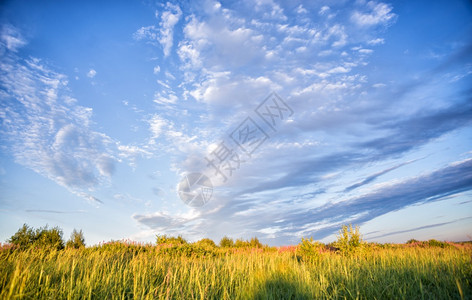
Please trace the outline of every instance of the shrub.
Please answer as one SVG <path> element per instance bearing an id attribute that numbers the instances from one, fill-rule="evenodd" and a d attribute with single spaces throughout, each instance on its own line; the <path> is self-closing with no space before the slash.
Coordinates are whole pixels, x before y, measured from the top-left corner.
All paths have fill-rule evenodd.
<path id="1" fill-rule="evenodd" d="M 214 248 L 204 247 L 198 245 L 192 244 L 180 244 L 178 245 L 173 245 L 169 247 L 164 247 L 159 249 L 159 253 L 165 255 L 172 257 L 213 257 L 217 255 L 217 254 Z"/>
<path id="2" fill-rule="evenodd" d="M 167 244 L 178 245 L 187 244 L 187 241 L 180 235 L 176 237 L 173 237 L 165 235 L 156 235 L 156 241 L 157 245 Z"/>
<path id="3" fill-rule="evenodd" d="M 196 245 L 202 247 L 212 248 L 216 247 L 216 245 L 214 241 L 208 238 L 204 238 L 194 243 Z"/>
<path id="4" fill-rule="evenodd" d="M 234 247 L 234 243 L 233 239 L 230 238 L 226 236 L 224 236 L 220 241 L 219 245 L 221 246 L 219 247 Z"/>
<path id="5" fill-rule="evenodd" d="M 302 238 L 301 244 L 300 242 L 297 249 L 297 256 L 298 256 L 302 259 L 308 261 L 313 260 L 311 261 L 318 259 L 321 255 L 321 253 L 325 247 L 325 245 L 320 242 L 316 241 L 314 241 L 312 237 L 309 239 Z"/>
<path id="6" fill-rule="evenodd" d="M 335 246 L 341 253 L 345 254 L 349 254 L 353 253 L 358 252 L 362 250 L 364 242 L 363 241 L 358 226 L 352 227 L 351 223 L 350 225 L 343 225 L 337 237 L 337 241 L 335 242 Z"/>
<path id="7" fill-rule="evenodd" d="M 223 246 L 221 247 L 226 247 L 245 248 L 263 248 L 264 246 L 258 239 L 257 237 L 254 237 L 249 240 L 238 239 L 233 243 L 235 244 L 231 244 L 232 240 L 228 244 L 228 246 Z M 221 246 L 221 241 L 220 244 Z"/>
<path id="8" fill-rule="evenodd" d="M 446 242 L 439 241 L 434 239 L 431 239 L 427 242 L 425 243 L 431 247 L 437 247 L 444 248 L 451 247 L 452 245 Z"/>
<path id="9" fill-rule="evenodd" d="M 68 248 L 74 248 L 76 249 L 85 247 L 85 241 L 84 236 L 82 230 L 78 231 L 75 229 L 74 229 L 71 234 L 70 239 L 67 241 L 66 246 Z"/>

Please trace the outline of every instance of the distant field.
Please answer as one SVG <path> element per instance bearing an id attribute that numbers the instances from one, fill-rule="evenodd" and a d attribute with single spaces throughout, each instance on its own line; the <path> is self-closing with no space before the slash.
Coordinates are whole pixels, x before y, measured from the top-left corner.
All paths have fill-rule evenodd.
<path id="1" fill-rule="evenodd" d="M 301 251 L 300 246 L 280 248 L 269 247 L 257 248 L 225 248 L 210 246 L 199 246 L 190 244 L 155 246 L 115 242 L 99 246 L 79 249 L 68 248 L 61 250 L 36 249 L 16 250 L 6 247 L 0 250 L 0 299 L 206 299 L 416 299 L 472 299 L 472 248 L 470 244 L 431 245 L 418 243 L 399 245 L 368 245 L 361 251 L 348 254 L 342 254 L 324 247 L 312 255 L 308 252 Z"/>

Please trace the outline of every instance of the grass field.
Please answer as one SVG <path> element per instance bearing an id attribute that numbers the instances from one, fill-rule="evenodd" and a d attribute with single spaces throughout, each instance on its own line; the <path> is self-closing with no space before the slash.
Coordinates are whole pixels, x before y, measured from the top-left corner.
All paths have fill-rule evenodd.
<path id="1" fill-rule="evenodd" d="M 235 248 L 205 247 L 190 244 L 154 246 L 119 242 L 113 242 L 102 245 L 78 249 L 68 248 L 61 250 L 31 248 L 26 250 L 15 250 L 5 246 L 0 252 L 0 299 L 233 299 L 472 299 L 472 248 L 470 244 L 449 244 L 445 247 L 423 244 L 385 245 L 368 245 L 361 251 L 349 254 L 343 254 L 324 248 L 313 256 L 300 251 L 300 246 L 280 248 L 271 247 L 255 248 Z"/>

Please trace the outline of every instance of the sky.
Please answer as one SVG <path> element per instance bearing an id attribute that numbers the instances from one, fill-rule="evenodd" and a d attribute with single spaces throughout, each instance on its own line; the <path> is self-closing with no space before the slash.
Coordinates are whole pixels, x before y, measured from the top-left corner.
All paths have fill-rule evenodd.
<path id="1" fill-rule="evenodd" d="M 297 244 L 303 236 L 326 242 L 333 241 L 342 224 L 358 224 L 365 240 L 373 242 L 404 242 L 410 239 L 459 241 L 472 240 L 472 4 L 468 1 L 286 1 L 264 0 L 223 1 L 32 1 L 1 1 L 0 8 L 0 241 L 4 242 L 25 223 L 36 228 L 45 225 L 62 227 L 66 240 L 74 228 L 83 230 L 88 246 L 105 241 L 127 239 L 154 243 L 156 234 L 181 235 L 191 242 L 206 237 L 219 241 L 223 236 L 248 239 L 255 236 L 268 245 Z"/>

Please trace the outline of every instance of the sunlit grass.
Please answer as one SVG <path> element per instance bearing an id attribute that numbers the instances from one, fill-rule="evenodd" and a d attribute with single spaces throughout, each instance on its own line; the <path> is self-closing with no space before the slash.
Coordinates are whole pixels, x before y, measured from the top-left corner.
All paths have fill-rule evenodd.
<path id="1" fill-rule="evenodd" d="M 351 255 L 343 255 L 330 251 L 323 252 L 314 259 L 308 260 L 298 255 L 295 248 L 238 249 L 210 247 L 205 250 L 198 248 L 193 252 L 188 250 L 189 245 L 167 246 L 136 245 L 121 243 L 112 243 L 90 248 L 56 250 L 32 249 L 22 251 L 7 249 L 0 250 L 0 298 L 55 299 L 228 299 L 311 299 L 315 298 L 380 299 L 470 299 L 472 294 L 472 249 L 466 246 L 452 246 L 447 248 L 411 246 L 372 247 L 364 252 Z"/>

